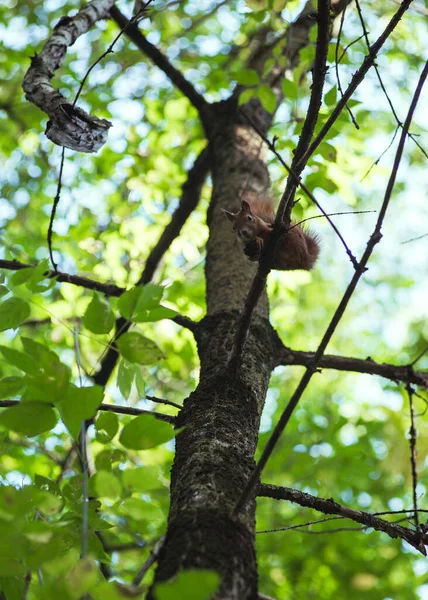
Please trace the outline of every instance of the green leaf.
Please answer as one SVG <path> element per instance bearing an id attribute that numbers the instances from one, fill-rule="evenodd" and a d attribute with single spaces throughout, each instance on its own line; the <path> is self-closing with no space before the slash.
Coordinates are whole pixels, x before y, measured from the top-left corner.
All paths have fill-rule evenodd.
<path id="1" fill-rule="evenodd" d="M 261 103 L 265 110 L 270 113 L 274 112 L 276 108 L 277 102 L 275 94 L 271 88 L 267 85 L 263 84 L 258 88 L 257 93 Z"/>
<path id="2" fill-rule="evenodd" d="M 174 318 L 177 314 L 177 312 L 173 310 L 163 306 L 158 307 L 153 309 L 145 310 L 140 310 L 134 318 L 134 322 L 153 322 L 158 321 L 164 319 L 170 319 Z"/>
<path id="3" fill-rule="evenodd" d="M 77 600 L 86 594 L 96 585 L 100 575 L 96 562 L 91 558 L 81 558 L 77 565 L 68 573 L 65 580 L 69 591 L 73 599 Z"/>
<path id="4" fill-rule="evenodd" d="M 146 383 L 143 376 L 141 368 L 137 368 L 137 370 L 135 380 L 137 391 L 140 397 L 144 398 L 146 395 Z"/>
<path id="5" fill-rule="evenodd" d="M 83 317 L 83 325 L 92 332 L 98 334 L 108 333 L 113 328 L 115 321 L 114 313 L 108 300 L 99 293 L 95 292 L 91 302 L 89 304 Z"/>
<path id="6" fill-rule="evenodd" d="M 95 476 L 95 487 L 98 497 L 105 497 L 113 499 L 117 499 L 121 497 L 122 493 L 122 487 L 120 482 L 118 478 L 110 472 L 104 471 L 99 471 Z"/>
<path id="7" fill-rule="evenodd" d="M 128 399 L 131 392 L 132 384 L 137 371 L 137 366 L 129 362 L 122 358 L 119 363 L 117 381 L 118 386 L 120 391 L 126 400 Z"/>
<path id="8" fill-rule="evenodd" d="M 37 507 L 40 511 L 44 515 L 48 517 L 57 514 L 63 507 L 64 503 L 63 498 L 59 496 L 51 493 L 47 491 L 41 491 L 36 503 Z"/>
<path id="9" fill-rule="evenodd" d="M 126 470 L 122 472 L 122 481 L 125 489 L 132 493 L 142 493 L 161 488 L 162 484 L 159 478 L 159 469 L 156 467 L 134 467 L 134 468 Z"/>
<path id="10" fill-rule="evenodd" d="M 17 329 L 21 323 L 25 321 L 29 316 L 31 312 L 29 304 L 23 300 L 17 297 L 12 297 L 0 303 L 0 331 L 4 331 L 8 329 Z"/>
<path id="11" fill-rule="evenodd" d="M 275 59 L 271 58 L 265 61 L 263 72 L 263 78 L 265 78 L 269 73 L 273 67 L 275 63 Z"/>
<path id="12" fill-rule="evenodd" d="M 32 357 L 26 353 L 21 352 L 15 349 L 4 346 L 0 346 L 0 351 L 3 355 L 7 362 L 18 368 L 23 371 L 30 374 L 36 374 L 39 370 L 37 363 Z"/>
<path id="13" fill-rule="evenodd" d="M 147 520 L 149 512 L 149 504 L 142 499 L 138 498 L 127 498 L 122 502 L 121 506 L 124 511 L 134 519 L 140 521 Z"/>
<path id="14" fill-rule="evenodd" d="M 139 450 L 152 448 L 166 442 L 176 435 L 173 428 L 170 424 L 156 418 L 152 415 L 143 414 L 133 419 L 123 428 L 119 439 L 122 445 L 130 449 Z"/>
<path id="15" fill-rule="evenodd" d="M 116 414 L 112 412 L 100 412 L 95 421 L 96 439 L 102 443 L 106 443 L 110 441 L 115 436 L 117 432 L 119 427 L 118 418 Z"/>
<path id="16" fill-rule="evenodd" d="M 130 362 L 141 364 L 152 364 L 165 358 L 158 346 L 151 340 L 137 332 L 127 332 L 120 337 L 117 342 L 118 349 L 121 355 Z"/>
<path id="17" fill-rule="evenodd" d="M 145 311 L 156 308 L 158 307 L 163 295 L 164 287 L 150 283 L 144 286 L 138 286 L 122 294 L 118 301 L 118 308 L 123 317 L 131 321 L 137 321 L 136 317 L 140 311 Z"/>
<path id="18" fill-rule="evenodd" d="M 103 388 L 97 385 L 80 388 L 70 384 L 67 396 L 57 404 L 62 420 L 69 430 L 73 437 L 77 438 L 80 430 L 82 421 L 92 418 L 96 413 L 98 407 L 102 402 L 104 396 L 104 392 Z"/>
<path id="19" fill-rule="evenodd" d="M 325 104 L 329 107 L 332 107 L 336 105 L 337 90 L 337 86 L 335 85 L 325 94 L 324 99 Z"/>
<path id="20" fill-rule="evenodd" d="M 57 422 L 57 417 L 55 412 L 51 407 L 44 403 L 36 402 L 26 402 L 7 408 L 0 413 L 0 424 L 19 433 L 32 437 L 54 428 Z"/>
<path id="21" fill-rule="evenodd" d="M 234 78 L 239 84 L 248 86 L 251 85 L 257 85 L 259 82 L 259 75 L 255 70 L 251 69 L 247 69 L 242 71 L 236 72 L 233 75 Z"/>
<path id="22" fill-rule="evenodd" d="M 21 391 L 24 386 L 24 378 L 17 376 L 10 376 L 12 377 L 7 377 L 0 380 L 0 398 L 9 398 L 16 395 Z"/>
<path id="23" fill-rule="evenodd" d="M 29 374 L 24 380 L 27 389 L 22 398 L 24 400 L 40 401 L 50 403 L 54 403 L 59 400 L 63 399 L 67 392 L 70 375 L 69 368 L 61 362 L 57 354 L 44 345 L 37 342 L 29 338 L 21 337 L 22 343 L 27 354 L 31 356 L 39 366 L 39 370 L 33 374 Z"/>
<path id="24" fill-rule="evenodd" d="M 246 89 L 240 94 L 239 99 L 239 105 L 241 106 L 245 104 L 251 100 L 253 98 L 257 97 L 257 90 L 253 89 Z"/>
<path id="25" fill-rule="evenodd" d="M 34 292 L 43 292 L 53 287 L 56 283 L 55 279 L 48 278 L 48 280 L 44 285 L 40 285 L 40 282 L 46 279 L 49 272 L 49 263 L 47 259 L 43 259 L 36 267 L 31 267 L 19 270 L 12 275 L 10 279 L 11 284 L 16 285 L 21 285 L 25 283 L 28 288 L 29 289 Z"/>
<path id="26" fill-rule="evenodd" d="M 2 284 L 0 284 L 0 297 L 2 297 L 7 294 L 8 294 L 10 290 L 4 285 Z"/>
<path id="27" fill-rule="evenodd" d="M 296 100 L 298 97 L 298 88 L 295 82 L 284 78 L 282 81 L 282 90 L 286 99 L 292 100 Z"/>
<path id="28" fill-rule="evenodd" d="M 219 574 L 214 571 L 199 570 L 191 570 L 181 571 L 175 579 L 155 585 L 154 592 L 156 600 L 176 600 L 180 599 L 193 600 L 209 600 L 217 590 L 220 582 Z"/>

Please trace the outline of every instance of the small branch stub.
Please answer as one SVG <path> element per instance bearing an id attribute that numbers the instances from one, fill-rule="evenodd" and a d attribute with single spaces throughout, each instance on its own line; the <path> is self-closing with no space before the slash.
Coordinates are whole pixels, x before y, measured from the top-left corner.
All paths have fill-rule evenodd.
<path id="1" fill-rule="evenodd" d="M 86 33 L 97 21 L 108 17 L 114 0 L 94 0 L 82 8 L 74 17 L 65 17 L 60 20 L 51 36 L 40 53 L 31 59 L 31 65 L 24 78 L 23 87 L 27 99 L 35 104 L 48 115 L 50 119 L 47 126 L 46 133 L 47 137 L 56 144 L 81 152 L 95 152 L 105 143 L 111 122 L 91 115 L 67 102 L 63 95 L 51 85 L 51 80 L 55 71 L 60 65 L 66 53 L 68 47 L 72 45 L 78 37 Z"/>

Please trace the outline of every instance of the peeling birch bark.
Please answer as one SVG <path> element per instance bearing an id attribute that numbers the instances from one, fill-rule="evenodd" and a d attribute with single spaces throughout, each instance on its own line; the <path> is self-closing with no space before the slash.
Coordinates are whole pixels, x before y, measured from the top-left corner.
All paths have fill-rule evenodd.
<path id="1" fill-rule="evenodd" d="M 97 21 L 108 17 L 110 8 L 114 5 L 114 0 L 94 0 L 85 6 L 73 17 L 62 17 L 55 27 L 53 34 L 46 43 L 40 53 L 31 58 L 31 65 L 24 78 L 23 87 L 27 99 L 36 105 L 48 115 L 50 119 L 45 132 L 47 137 L 56 144 L 81 152 L 95 152 L 105 143 L 111 122 L 89 114 L 83 110 L 66 101 L 63 95 L 52 86 L 51 80 L 55 71 L 60 65 L 66 54 L 67 48 L 73 44 L 78 37 L 86 33 Z"/>

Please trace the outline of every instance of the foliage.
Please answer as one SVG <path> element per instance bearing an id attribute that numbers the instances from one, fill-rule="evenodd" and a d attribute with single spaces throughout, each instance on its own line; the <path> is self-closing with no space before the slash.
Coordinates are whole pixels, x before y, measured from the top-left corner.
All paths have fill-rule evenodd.
<path id="1" fill-rule="evenodd" d="M 96 411 L 102 402 L 176 415 L 176 408 L 145 400 L 147 394 L 182 404 L 198 380 L 197 351 L 191 332 L 171 321 L 177 313 L 198 321 L 205 313 L 203 266 L 207 232 L 205 218 L 211 183 L 205 183 L 200 204 L 166 254 L 153 283 L 136 288 L 142 268 L 177 205 L 187 171 L 205 144 L 196 110 L 125 36 L 91 73 L 80 100 L 82 107 L 113 121 L 108 143 L 95 156 L 66 152 L 62 192 L 53 231 L 54 254 L 60 270 L 128 288 L 119 300 L 47 277 L 48 259 L 46 236 L 57 181 L 60 152 L 42 134 L 47 122 L 42 112 L 24 99 L 21 87 L 29 56 L 39 49 L 60 17 L 75 12 L 81 2 L 61 0 L 42 3 L 7 0 L 0 8 L 0 28 L 5 46 L 0 58 L 0 160 L 1 258 L 39 265 L 18 271 L 1 271 L 0 300 L 0 400 L 22 400 L 0 411 L 0 587 L 7 600 L 21 599 L 32 575 L 28 599 L 75 599 L 89 593 L 94 600 L 120 599 L 165 530 L 174 432 L 170 425 L 149 415 L 130 416 Z M 412 506 L 407 395 L 401 387 L 372 377 L 324 370 L 311 385 L 262 477 L 264 481 L 297 488 L 365 511 L 407 510 Z M 424 234 L 423 152 L 409 139 L 406 160 L 384 230 L 384 238 L 329 348 L 328 352 L 398 364 L 410 363 L 426 347 L 426 237 L 404 246 L 399 243 Z M 377 532 L 348 530 L 348 522 L 257 535 L 261 590 L 278 598 L 387 598 L 420 599 L 427 566 L 408 546 Z M 279 48 L 285 26 L 299 14 L 303 2 L 223 2 L 211 13 L 215 3 L 187 0 L 179 3 L 155 2 L 153 12 L 140 24 L 143 31 L 211 102 L 228 97 L 236 83 L 246 86 L 241 103 L 257 96 L 268 112 L 277 109 L 275 94 L 247 64 L 268 25 Z M 345 110 L 311 161 L 303 179 L 329 212 L 353 209 L 377 210 L 390 169 L 392 149 L 364 176 L 392 139 L 397 124 L 372 72 L 349 105 L 360 127 L 357 132 Z M 352 267 L 332 231 L 322 219 L 312 222 L 322 241 L 322 256 L 316 272 L 270 275 L 271 320 L 290 348 L 315 349 L 350 277 Z M 378 61 L 391 99 L 402 120 L 422 64 L 424 16 L 415 11 L 408 14 Z M 312 45 L 303 51 L 299 67 L 282 83 L 286 99 L 279 108 L 270 135 L 278 136 L 276 147 L 289 163 L 308 103 L 309 83 L 303 76 L 313 58 Z M 72 99 L 85 72 L 118 33 L 114 21 L 102 22 L 72 46 L 55 80 L 63 94 Z M 88 558 L 80 558 L 83 490 L 80 456 L 67 461 L 84 419 L 95 421 L 89 432 L 93 466 L 89 484 Z M 261 449 L 295 386 L 301 369 L 279 367 L 273 375 L 262 421 Z M 258 531 L 318 520 L 318 512 L 265 498 L 258 500 Z M 158 599 L 208 597 L 219 583 L 212 572 L 201 579 L 191 572 L 159 590 Z M 121 359 L 105 390 L 91 381 L 112 338 L 115 317 L 133 320 L 133 327 L 116 344 Z M 360 257 L 376 215 L 338 216 L 342 235 Z M 362 4 L 373 41 L 395 6 L 384 2 Z M 418 417 L 419 499 L 423 499 L 428 484 L 426 423 Z M 332 44 L 327 86 L 318 126 L 322 126 L 339 97 Z M 363 39 L 348 48 L 339 68 L 342 82 L 348 82 L 366 51 Z M 360 35 L 357 14 L 349 10 L 339 52 Z M 275 195 L 280 197 L 287 175 L 272 155 L 270 169 Z M 307 198 L 301 198 L 294 210 L 296 220 L 316 215 Z M 423 112 L 418 112 L 411 131 L 420 136 Z M 117 578 L 117 582 L 103 580 L 100 565 Z M 417 411 L 423 412 L 426 402 L 416 397 Z M 428 358 L 421 357 L 417 368 L 428 368 Z M 151 580 L 148 575 L 141 588 L 142 594 Z M 275 65 L 266 63 L 264 77 Z M 130 2 L 120 9 L 131 14 Z"/>

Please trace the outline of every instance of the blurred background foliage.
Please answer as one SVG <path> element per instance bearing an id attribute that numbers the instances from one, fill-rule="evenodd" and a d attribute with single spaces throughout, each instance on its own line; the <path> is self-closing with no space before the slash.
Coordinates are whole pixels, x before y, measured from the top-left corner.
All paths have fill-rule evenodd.
<path id="1" fill-rule="evenodd" d="M 41 409 L 42 433 L 29 437 L 8 419 L 0 421 L 0 585 L 8 600 L 21 599 L 28 570 L 34 571 L 27 598 L 76 598 L 89 590 L 95 600 L 122 598 L 118 585 L 102 583 L 95 563 L 79 563 L 82 485 L 78 459 L 61 473 L 72 442 L 60 395 L 66 390 L 71 400 L 72 384 L 89 386 L 113 331 L 112 326 L 98 333 L 86 311 L 95 294 L 67 283 L 48 285 L 47 280 L 24 282 L 11 272 L 2 271 L 0 310 L 24 310 L 25 322 L 0 334 L 0 344 L 23 352 L 14 360 L 5 352 L 0 367 L 0 399 L 47 400 L 47 391 L 57 397 L 63 423 Z M 177 205 L 186 173 L 206 143 L 195 109 L 125 36 L 92 72 L 78 102 L 84 109 L 113 122 L 108 142 L 95 156 L 66 152 L 62 193 L 55 222 L 53 246 L 60 270 L 131 288 L 138 280 L 147 257 Z M 401 386 L 373 377 L 325 370 L 315 377 L 263 474 L 263 480 L 334 499 L 357 510 L 380 511 L 409 509 L 412 505 L 410 467 L 408 398 Z M 43 136 L 47 118 L 23 97 L 21 84 L 31 56 L 38 51 L 61 16 L 74 14 L 81 2 L 4 0 L 0 8 L 0 244 L 0 257 L 35 264 L 48 257 L 46 234 L 57 183 L 60 150 Z M 381 241 L 328 350 L 332 353 L 408 365 L 427 345 L 428 237 L 404 243 L 428 233 L 425 155 L 409 139 Z M 409 546 L 375 531 L 356 531 L 355 524 L 336 521 L 289 531 L 257 534 L 260 590 L 277 598 L 401 600 L 428 599 L 427 562 Z M 173 440 L 138 451 L 119 441 L 119 433 L 133 417 L 101 413 L 91 430 L 90 557 L 106 563 L 109 576 L 128 585 L 165 530 Z M 238 82 L 248 82 L 247 61 L 263 40 L 279 40 L 305 3 L 293 0 L 267 10 L 239 0 L 157 2 L 139 26 L 210 102 L 227 98 Z M 383 155 L 394 135 L 396 122 L 372 69 L 350 104 L 360 129 L 356 130 L 345 110 L 303 173 L 305 182 L 328 212 L 379 209 L 393 158 L 395 144 Z M 310 224 L 322 239 L 322 255 L 314 273 L 271 273 L 269 284 L 272 322 L 286 345 L 301 350 L 315 349 L 352 273 L 352 266 L 330 226 L 320 218 Z M 143 400 L 152 394 L 181 404 L 198 382 L 198 357 L 191 332 L 166 319 L 155 322 L 142 322 L 132 328 L 157 344 L 164 358 L 142 367 L 122 358 L 106 390 L 104 401 L 174 414 L 176 409 Z M 164 288 L 163 305 L 198 321 L 205 313 L 204 256 L 208 232 L 205 221 L 212 186 L 208 178 L 199 205 L 167 253 L 154 279 Z M 403 122 L 425 54 L 427 3 L 419 0 L 390 38 L 377 63 L 399 120 Z M 277 148 L 289 164 L 309 99 L 310 79 L 302 76 L 313 55 L 313 43 L 302 53 L 300 66 L 284 83 L 286 98 L 278 110 L 270 135 L 278 136 Z M 119 30 L 113 21 L 103 21 L 71 47 L 53 82 L 70 101 L 89 66 L 108 46 Z M 300 367 L 279 367 L 273 374 L 263 417 L 260 447 L 264 443 L 302 373 Z M 258 531 L 274 529 L 323 518 L 318 512 L 262 497 L 258 502 Z M 377 214 L 336 217 L 336 222 L 356 257 L 361 256 Z M 426 508 L 427 466 L 426 391 L 416 401 L 418 436 L 419 503 Z M 372 43 L 397 8 L 393 1 L 361 2 Z M 343 88 L 367 53 L 363 38 L 349 46 L 339 68 Z M 338 99 L 333 39 L 320 127 Z M 339 53 L 362 33 L 354 7 L 346 16 Z M 426 90 L 411 129 L 426 151 Z M 274 157 L 269 158 L 274 197 L 279 198 L 287 175 Z M 293 211 L 297 220 L 317 215 L 315 209 L 303 196 Z M 258 80 L 251 91 L 269 105 L 269 95 Z M 22 364 L 30 358 L 42 365 L 42 376 Z M 110 299 L 105 318 L 118 311 L 118 299 Z M 130 16 L 133 4 L 121 1 L 118 8 Z M 46 349 L 22 344 L 22 337 L 36 341 Z M 415 367 L 428 369 L 428 357 L 422 356 Z M 23 304 L 3 304 L 14 297 Z"/>

